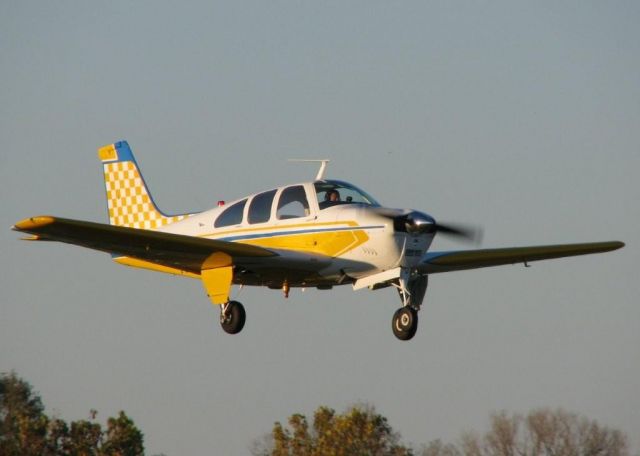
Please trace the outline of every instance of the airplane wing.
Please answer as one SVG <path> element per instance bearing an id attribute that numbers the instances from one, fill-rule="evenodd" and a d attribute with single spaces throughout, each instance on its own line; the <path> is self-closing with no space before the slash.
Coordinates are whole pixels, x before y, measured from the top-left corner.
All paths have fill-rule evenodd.
<path id="1" fill-rule="evenodd" d="M 581 255 L 606 252 L 622 248 L 625 244 L 619 241 L 610 241 L 608 242 L 520 247 L 440 252 L 432 252 L 425 255 L 418 267 L 418 271 L 424 274 L 428 274 L 452 271 L 472 269 L 519 263 L 527 263 L 535 261 Z"/>
<path id="2" fill-rule="evenodd" d="M 31 240 L 59 241 L 109 253 L 116 256 L 125 256 L 138 259 L 155 264 L 196 274 L 200 274 L 203 264 L 212 254 L 220 252 L 228 255 L 234 260 L 266 258 L 279 256 L 275 252 L 259 247 L 245 244 L 187 236 L 163 232 L 117 226 L 85 221 L 46 216 L 37 216 L 20 221 L 13 226 L 14 230 L 32 234 L 35 236 L 24 239 Z"/>

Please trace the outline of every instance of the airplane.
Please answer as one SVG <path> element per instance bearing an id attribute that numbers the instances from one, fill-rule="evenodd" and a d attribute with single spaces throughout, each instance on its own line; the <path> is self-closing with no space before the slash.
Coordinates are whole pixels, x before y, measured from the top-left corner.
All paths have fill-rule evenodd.
<path id="1" fill-rule="evenodd" d="M 25 240 L 58 241 L 109 253 L 117 263 L 201 280 L 207 295 L 214 306 L 219 306 L 221 327 L 228 334 L 238 334 L 245 326 L 246 314 L 243 304 L 230 299 L 232 286 L 265 286 L 271 289 L 280 289 L 287 298 L 292 287 L 326 290 L 342 285 L 351 285 L 354 290 L 394 287 L 398 291 L 401 305 L 392 316 L 392 331 L 397 338 L 405 341 L 414 338 L 418 325 L 418 316 L 431 274 L 520 263 L 526 266 L 532 261 L 606 252 L 622 248 L 625 244 L 619 241 L 433 252 L 429 250 L 436 234 L 448 235 L 463 240 L 476 240 L 478 232 L 473 228 L 436 222 L 432 216 L 417 210 L 382 207 L 370 194 L 347 182 L 324 177 L 328 160 L 319 160 L 321 166 L 313 181 L 287 185 L 246 196 L 227 203 L 220 201 L 217 206 L 204 212 L 167 215 L 159 210 L 148 189 L 127 141 L 120 141 L 97 149 L 103 168 L 109 219 L 109 224 L 47 216 L 35 216 L 17 222 L 11 229 L 31 234 Z"/>

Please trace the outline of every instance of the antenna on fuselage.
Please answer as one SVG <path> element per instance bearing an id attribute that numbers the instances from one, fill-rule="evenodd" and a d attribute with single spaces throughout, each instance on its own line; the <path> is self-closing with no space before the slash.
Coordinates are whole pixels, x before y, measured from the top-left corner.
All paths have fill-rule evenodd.
<path id="1" fill-rule="evenodd" d="M 320 167 L 317 174 L 315 178 L 316 182 L 318 180 L 323 180 L 325 171 L 330 160 L 328 159 L 290 159 L 287 161 L 294 162 L 311 162 L 320 163 Z"/>

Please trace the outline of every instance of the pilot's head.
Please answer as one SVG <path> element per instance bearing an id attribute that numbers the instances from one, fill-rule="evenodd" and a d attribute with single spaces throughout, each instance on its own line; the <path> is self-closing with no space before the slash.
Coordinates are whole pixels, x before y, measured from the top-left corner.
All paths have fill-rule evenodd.
<path id="1" fill-rule="evenodd" d="M 335 189 L 334 189 L 327 191 L 325 195 L 325 201 L 333 202 L 337 202 L 340 201 L 340 196 L 339 192 Z"/>

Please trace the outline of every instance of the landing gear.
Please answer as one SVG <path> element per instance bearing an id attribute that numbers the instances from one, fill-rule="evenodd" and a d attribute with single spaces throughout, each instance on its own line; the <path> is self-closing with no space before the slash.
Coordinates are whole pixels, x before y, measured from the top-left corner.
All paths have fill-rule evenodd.
<path id="1" fill-rule="evenodd" d="M 220 305 L 220 323 L 224 331 L 230 334 L 237 334 L 243 329 L 246 318 L 246 313 L 242 303 L 235 301 L 230 301 L 225 304 Z"/>
<path id="2" fill-rule="evenodd" d="M 416 333 L 418 325 L 418 315 L 417 310 L 410 306 L 406 306 L 399 309 L 394 313 L 392 321 L 392 329 L 395 336 L 401 340 L 410 340 Z"/>
<path id="3" fill-rule="evenodd" d="M 400 297 L 403 306 L 394 313 L 392 320 L 392 329 L 395 336 L 401 340 L 410 340 L 416 333 L 418 325 L 418 312 L 423 301 L 426 291 L 428 283 L 428 276 L 412 276 L 408 270 L 404 269 L 396 283 L 391 284 L 396 287 Z"/>

